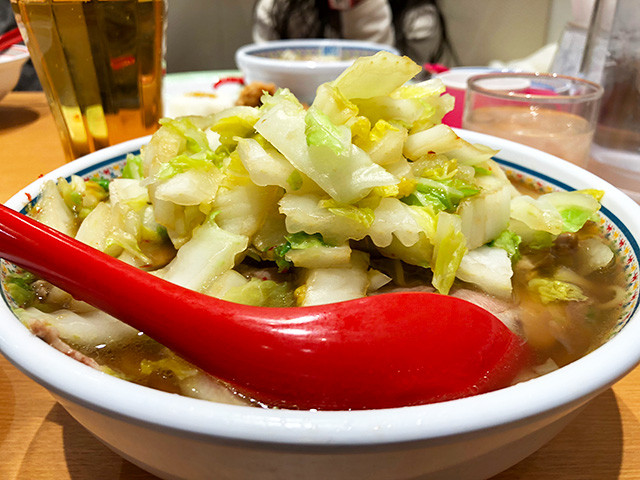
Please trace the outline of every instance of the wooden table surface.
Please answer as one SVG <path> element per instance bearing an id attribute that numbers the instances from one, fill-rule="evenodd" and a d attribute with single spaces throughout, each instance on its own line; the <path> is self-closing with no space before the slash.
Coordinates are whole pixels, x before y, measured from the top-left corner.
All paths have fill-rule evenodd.
<path id="1" fill-rule="evenodd" d="M 44 389 L 19 371 L 0 355 L 0 480 L 132 480 L 156 478 L 112 453 L 73 419 Z M 497 476 L 493 480 L 544 480 L 548 479 L 587 480 L 640 479 L 640 367 L 590 403 L 570 425 L 553 440 L 526 460 Z M 64 158 L 55 127 L 43 93 L 12 93 L 0 101 L 0 201 L 4 201 L 42 174 L 64 163 Z"/>

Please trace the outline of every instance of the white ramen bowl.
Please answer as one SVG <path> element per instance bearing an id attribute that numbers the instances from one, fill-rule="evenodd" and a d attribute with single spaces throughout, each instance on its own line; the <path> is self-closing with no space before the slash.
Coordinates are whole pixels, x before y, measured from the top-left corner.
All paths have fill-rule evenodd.
<path id="1" fill-rule="evenodd" d="M 398 54 L 397 50 L 391 46 L 369 42 L 338 39 L 292 39 L 250 44 L 238 49 L 235 56 L 236 64 L 243 74 L 246 83 L 257 81 L 274 84 L 278 87 L 287 88 L 301 101 L 311 104 L 315 97 L 318 86 L 335 79 L 358 57 L 372 55 L 382 50 Z"/>
<path id="2" fill-rule="evenodd" d="M 496 158 L 512 176 L 542 191 L 588 188 L 602 189 L 606 192 L 599 221 L 612 247 L 624 258 L 628 289 L 622 314 L 610 340 L 595 351 L 565 367 L 541 377 L 491 393 L 436 404 L 382 410 L 329 412 L 274 410 L 218 404 L 150 389 L 98 372 L 62 354 L 31 334 L 15 317 L 8 305 L 6 289 L 0 307 L 0 352 L 26 374 L 45 387 L 86 428 L 122 457 L 164 479 L 354 480 L 429 479 L 483 479 L 507 469 L 545 444 L 576 416 L 580 408 L 631 370 L 640 360 L 640 316 L 638 312 L 638 266 L 640 230 L 640 206 L 602 180 L 569 163 L 533 149 L 490 136 L 459 130 L 459 134 L 473 143 L 482 143 L 501 150 Z M 28 196 L 36 196 L 45 180 L 77 174 L 86 178 L 117 174 L 128 152 L 137 151 L 147 138 L 107 148 L 68 164 L 43 177 L 10 199 L 8 205 L 19 210 L 25 206 Z M 3 262 L 2 275 L 6 275 L 8 266 Z"/>

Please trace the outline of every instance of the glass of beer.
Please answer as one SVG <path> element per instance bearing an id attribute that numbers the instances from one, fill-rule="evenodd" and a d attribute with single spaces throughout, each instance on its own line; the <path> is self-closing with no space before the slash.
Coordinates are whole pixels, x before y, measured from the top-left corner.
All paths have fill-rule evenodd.
<path id="1" fill-rule="evenodd" d="M 597 121 L 603 89 L 600 85 L 582 79 L 553 74 L 500 72 L 477 75 L 469 78 L 463 120 L 463 128 L 504 138 L 536 148 L 581 166 L 586 164 Z"/>
<path id="2" fill-rule="evenodd" d="M 165 43 L 166 0 L 11 0 L 14 13 L 49 104 L 61 137 L 67 160 L 71 160 L 104 147 L 130 139 L 153 133 L 157 128 L 162 111 L 162 86 Z"/>

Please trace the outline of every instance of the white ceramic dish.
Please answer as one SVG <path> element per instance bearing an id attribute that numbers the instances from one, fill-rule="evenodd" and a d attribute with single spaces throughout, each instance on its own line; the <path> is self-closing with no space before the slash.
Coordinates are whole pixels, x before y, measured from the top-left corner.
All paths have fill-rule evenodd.
<path id="1" fill-rule="evenodd" d="M 496 474 L 523 459 L 551 439 L 578 413 L 581 407 L 632 369 L 640 360 L 637 340 L 640 336 L 638 260 L 640 253 L 640 206 L 604 181 L 573 165 L 533 149 L 492 137 L 459 130 L 459 134 L 473 143 L 482 143 L 502 150 L 496 158 L 512 176 L 542 191 L 587 188 L 604 189 L 606 193 L 599 221 L 611 246 L 623 256 L 628 285 L 626 302 L 613 337 L 606 344 L 581 359 L 548 375 L 498 391 L 439 404 L 385 410 L 328 412 L 271 410 L 217 404 L 152 390 L 100 373 L 61 354 L 31 334 L 14 316 L 6 301 L 0 303 L 0 352 L 25 373 L 49 389 L 71 415 L 112 449 L 141 467 L 165 479 L 240 479 L 244 480 L 331 479 L 481 479 Z M 47 179 L 76 174 L 86 177 L 117 175 L 127 152 L 135 151 L 148 139 L 140 139 L 102 150 L 57 169 L 14 196 L 7 204 L 20 210 Z M 7 265 L 3 262 L 1 274 L 6 275 Z"/>
<path id="2" fill-rule="evenodd" d="M 383 50 L 398 54 L 397 50 L 387 45 L 358 41 L 323 39 L 303 39 L 299 40 L 285 40 L 246 45 L 237 50 L 235 58 L 237 66 L 242 72 L 247 83 L 254 81 L 273 83 L 278 87 L 289 88 L 300 101 L 310 104 L 313 100 L 318 86 L 334 79 L 358 57 L 372 55 L 378 51 Z M 315 60 L 303 60 L 310 55 L 314 55 Z M 297 61 L 291 58 L 302 58 Z"/>
<path id="3" fill-rule="evenodd" d="M 234 106 L 243 85 L 237 82 L 225 82 L 225 79 L 234 78 L 241 79 L 241 72 L 234 70 L 221 70 L 219 71 L 203 71 L 166 74 L 163 83 L 163 103 L 164 109 L 163 116 L 173 118 L 188 115 L 207 115 L 216 113 L 224 109 Z"/>
<path id="4" fill-rule="evenodd" d="M 17 85 L 20 75 L 22 67 L 29 57 L 29 54 L 26 46 L 22 45 L 14 45 L 5 51 L 0 53 L 0 100 L 6 96 Z"/>

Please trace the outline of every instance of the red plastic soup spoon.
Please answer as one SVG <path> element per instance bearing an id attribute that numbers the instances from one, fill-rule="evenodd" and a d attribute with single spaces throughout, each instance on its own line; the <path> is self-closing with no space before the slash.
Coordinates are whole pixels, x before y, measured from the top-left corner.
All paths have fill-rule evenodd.
<path id="1" fill-rule="evenodd" d="M 381 295 L 316 307 L 286 308 L 251 307 L 219 300 L 175 285 L 128 265 L 0 205 L 0 256 L 37 274 L 72 294 L 145 333 L 211 374 L 229 383 L 243 393 L 270 405 L 289 408 L 335 410 L 398 407 L 448 400 L 484 392 L 507 386 L 529 358 L 528 346 L 489 312 L 460 299 L 439 294 L 403 293 Z"/>

